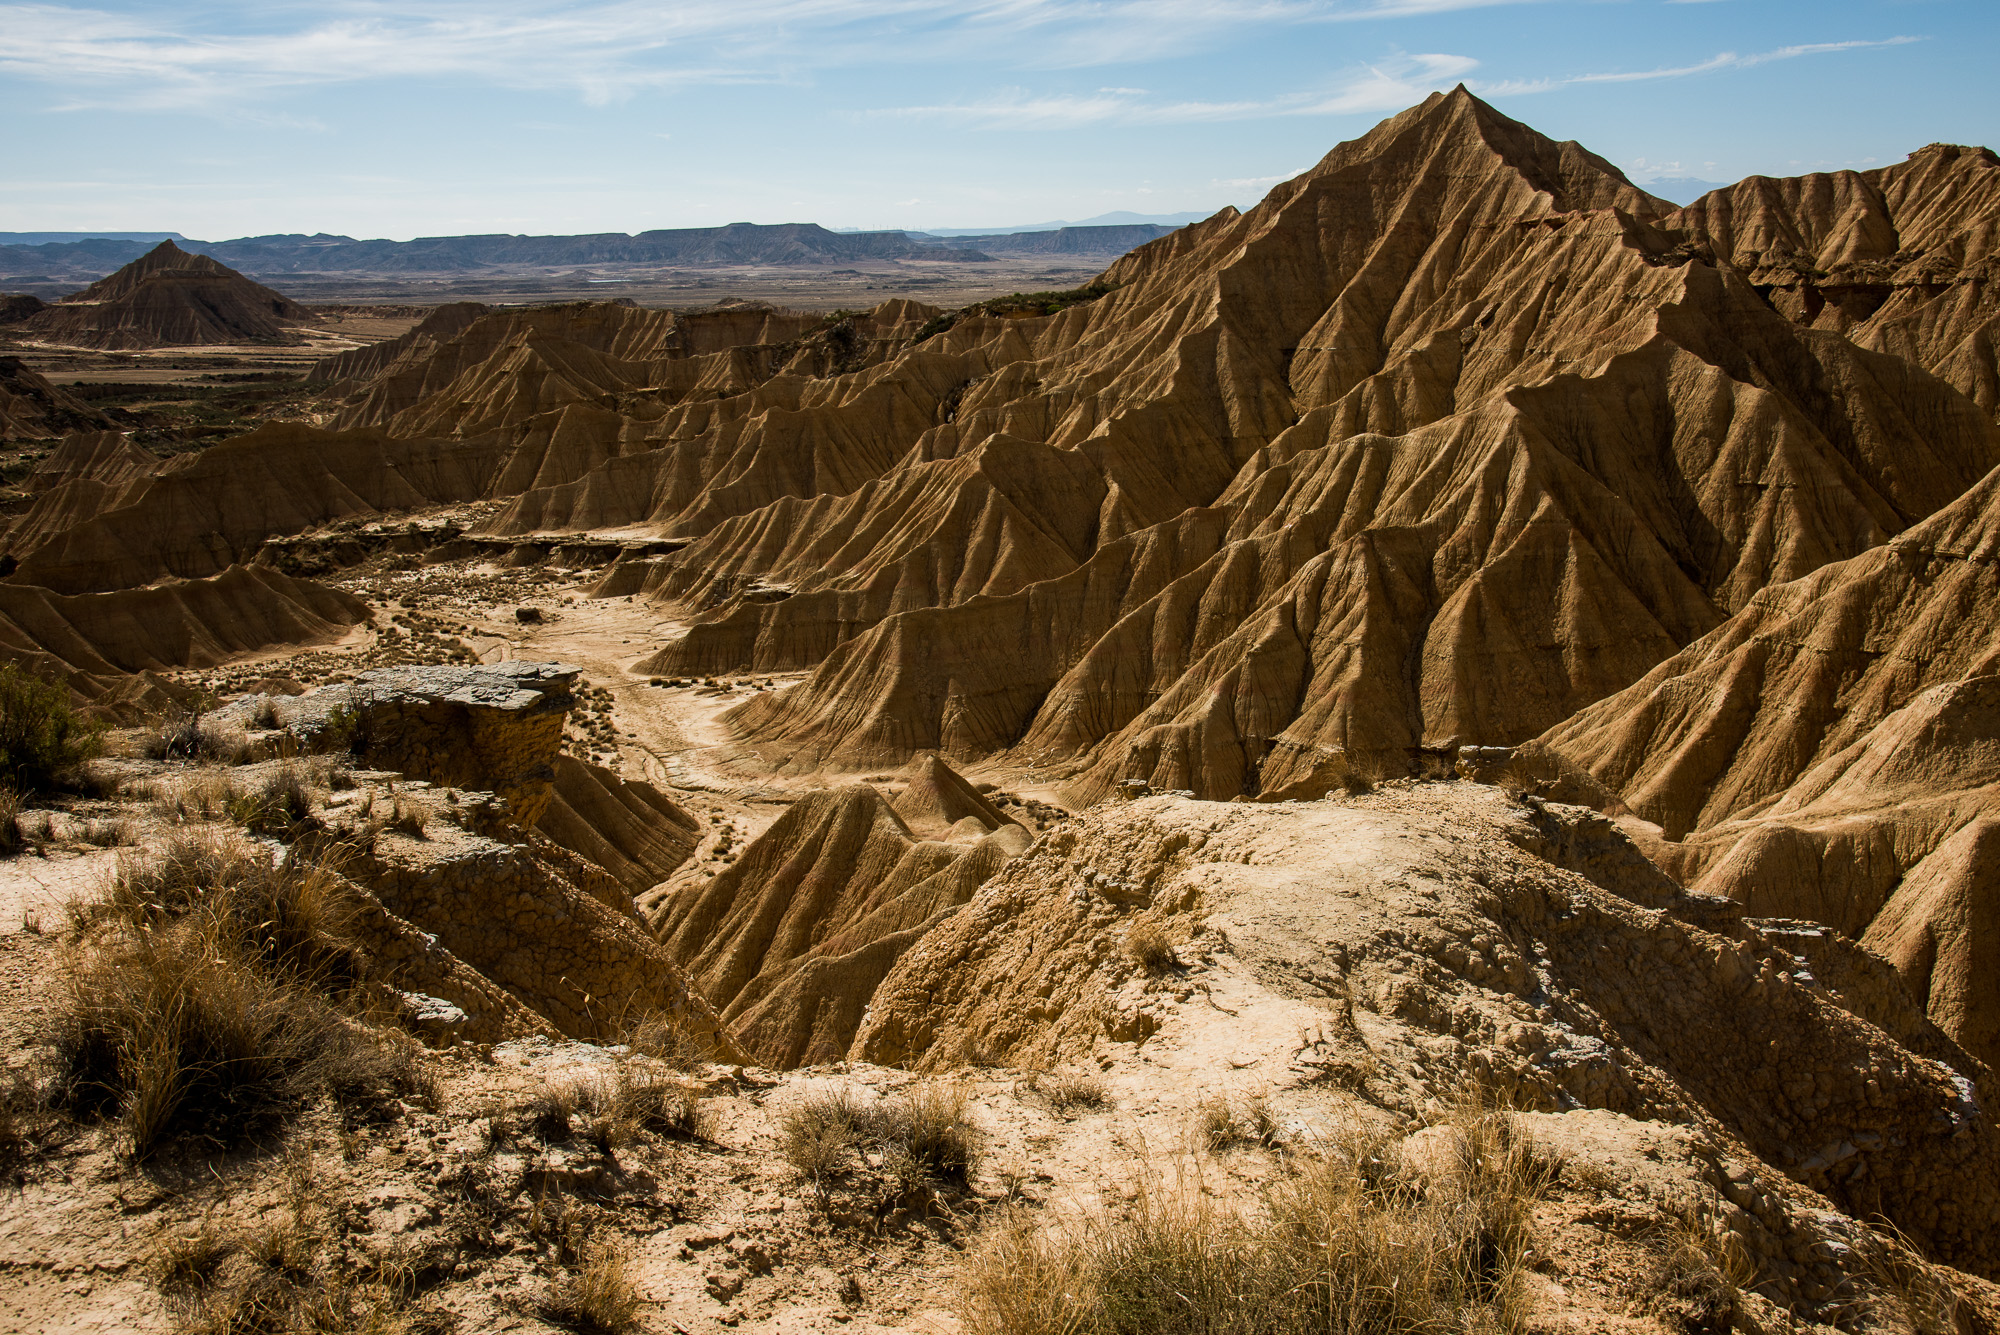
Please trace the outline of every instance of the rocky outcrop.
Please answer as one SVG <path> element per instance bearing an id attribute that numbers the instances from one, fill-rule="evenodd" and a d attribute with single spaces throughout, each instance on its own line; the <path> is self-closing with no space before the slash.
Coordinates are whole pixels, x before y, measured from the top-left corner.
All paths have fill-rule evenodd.
<path id="1" fill-rule="evenodd" d="M 348 392 L 397 368 L 425 360 L 438 348 L 491 310 L 481 302 L 449 302 L 433 309 L 420 322 L 400 336 L 324 358 L 314 363 L 306 378 L 308 383 L 328 385 L 331 393 Z"/>
<path id="2" fill-rule="evenodd" d="M 395 917 L 420 929 L 423 950 L 402 961 L 413 990 L 428 991 L 468 1010 L 467 995 L 477 1009 L 482 988 L 495 989 L 509 999 L 492 1019 L 511 1037 L 519 1035 L 523 1016 L 564 1036 L 589 1041 L 618 1042 L 640 1018 L 663 1013 L 725 1059 L 735 1051 L 718 1018 L 639 919 L 622 887 L 596 865 L 541 840 L 504 842 L 447 824 L 434 815 L 420 839 L 384 834 L 370 857 L 348 871 Z M 460 965 L 474 976 L 455 974 Z"/>
<path id="3" fill-rule="evenodd" d="M 341 869 L 380 906 L 361 925 L 406 990 L 445 1001 L 465 1014 L 445 1029 L 476 1042 L 540 1031 L 593 1041 L 616 1041 L 647 1015 L 662 1013 L 722 1055 L 736 1052 L 716 1015 L 637 912 L 632 893 L 666 878 L 694 847 L 694 820 L 661 793 L 558 756 L 578 671 L 563 664 L 511 662 L 477 667 L 385 668 L 299 695 L 249 695 L 207 717 L 290 739 L 280 750 L 345 750 L 368 786 L 331 795 L 311 825 L 350 851 Z"/>
<path id="4" fill-rule="evenodd" d="M 1995 600 L 1993 549 L 2000 540 L 2000 475 L 1996 473 L 1939 514 L 1871 552 L 1760 594 L 1730 622 L 1664 663 L 1635 685 L 1562 723 L 1536 744 L 1582 767 L 1665 835 L 1648 852 L 1692 885 L 1739 900 L 1756 914 L 1814 919 L 1885 945 L 1919 996 L 1932 996 L 1934 964 L 1924 941 L 1952 943 L 1932 1015 L 1987 1061 L 2000 1061 L 2000 1050 L 1964 988 L 2000 964 L 1985 933 L 1972 929 L 1996 894 L 1964 847 L 1945 853 L 1960 833 L 1999 810 L 2000 633 L 1984 610 Z M 1872 924 L 1894 896 L 1903 903 L 1879 931 Z M 1914 916 L 1920 906 L 1938 919 L 1934 933 Z"/>
<path id="5" fill-rule="evenodd" d="M 254 559 L 268 538 L 337 520 L 474 499 L 483 494 L 502 456 L 500 450 L 471 444 L 394 441 L 372 432 L 332 433 L 294 423 L 270 423 L 244 436 L 183 456 L 117 494 L 117 504 L 51 533 L 33 533 L 7 545 L 20 564 L 11 580 L 69 593 L 130 588 L 164 578 L 199 578 Z"/>
<path id="6" fill-rule="evenodd" d="M 554 758 L 553 790 L 535 828 L 558 844 L 606 870 L 635 898 L 666 880 L 691 857 L 700 837 L 699 823 L 685 809 L 650 784 L 623 779 L 605 769 L 559 752 Z"/>
<path id="7" fill-rule="evenodd" d="M 892 798 L 891 807 L 911 831 L 927 837 L 949 837 L 961 831 L 980 838 L 1011 822 L 1008 817 L 939 757 L 933 753 L 918 756 L 901 775 L 902 790 Z"/>
<path id="8" fill-rule="evenodd" d="M 553 800 L 562 732 L 579 668 L 557 663 L 512 661 L 469 667 L 405 666 L 372 670 L 298 696 L 251 695 L 214 712 L 218 719 L 247 726 L 264 719 L 294 735 L 304 750 L 324 750 L 337 745 L 372 766 L 442 785 L 491 792 L 505 800 L 511 818 L 523 827 L 536 825 Z"/>
<path id="9" fill-rule="evenodd" d="M 1934 1027 L 1886 969 L 1843 995 L 1799 964 L 1795 924 L 1758 925 L 1725 902 L 1672 890 L 1651 908 L 1525 851 L 1554 837 L 1490 787 L 1435 784 L 1387 787 L 1377 796 L 1308 804 L 1226 805 L 1157 797 L 1098 808 L 1048 834 L 903 955 L 876 993 L 849 1057 L 938 1069 L 967 1058 L 1019 1067 L 1103 1054 L 1139 1043 L 1161 1070 L 1210 1064 L 1339 1081 L 1388 1107 L 1413 1107 L 1483 1084 L 1516 1106 L 1607 1109 L 1731 1138 L 1750 1156 L 1856 1214 L 1880 1213 L 1950 1263 L 1988 1275 L 2000 1269 L 2000 1197 L 1965 1187 L 2000 1173 L 1993 1073 Z M 1754 1254 L 1785 1255 L 1784 1227 L 1748 1213 L 1728 1224 Z M 1581 852 L 1611 836 L 1589 816 L 1546 809 L 1550 820 L 1582 822 L 1568 845 Z M 1157 934 L 1157 947 L 1132 947 L 1141 932 Z"/>
<path id="10" fill-rule="evenodd" d="M 750 703 L 731 718 L 752 745 L 797 766 L 878 767 L 932 747 L 951 757 L 1082 757 L 1071 796 L 1093 801 L 1127 778 L 1210 796 L 1323 793 L 1351 771 L 1402 773 L 1426 753 L 1524 741 L 1640 677 L 1744 608 L 1758 591 L 1868 550 L 1953 502 L 2000 460 L 1991 416 L 1923 367 L 1794 321 L 1667 210 L 1580 148 L 1550 143 L 1459 91 L 1390 120 L 1241 215 L 1225 214 L 1130 253 L 1105 274 L 1110 294 L 1034 320 L 962 320 L 849 391 L 834 413 L 861 420 L 864 394 L 927 388 L 950 357 L 969 383 L 915 440 L 878 415 L 873 433 L 907 445 L 894 468 L 835 500 L 790 501 L 703 528 L 651 587 L 695 614 L 695 629 L 651 661 L 677 671 L 786 664 L 832 645 L 807 687 Z M 1015 537 L 999 502 L 1047 453 L 1088 472 L 1039 496 L 1036 545 Z M 976 484 L 995 499 L 972 539 L 948 525 Z M 1139 556 L 1124 543 L 1149 551 L 1143 595 L 1116 582 Z M 980 462 L 974 469 L 916 488 L 939 459 Z M 1093 583 L 1098 601 L 1069 611 Z"/>

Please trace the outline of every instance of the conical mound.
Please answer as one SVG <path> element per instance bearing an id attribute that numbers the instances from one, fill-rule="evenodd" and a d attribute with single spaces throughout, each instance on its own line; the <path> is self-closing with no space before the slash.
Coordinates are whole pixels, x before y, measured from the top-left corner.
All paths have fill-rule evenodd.
<path id="1" fill-rule="evenodd" d="M 892 808 L 914 832 L 935 837 L 945 836 L 967 819 L 977 823 L 981 836 L 1009 823 L 1009 819 L 935 753 L 919 756 L 901 774 L 905 789 L 893 799 Z"/>
<path id="2" fill-rule="evenodd" d="M 18 325 L 25 337 L 56 344 L 111 350 L 126 350 L 159 347 L 295 341 L 294 326 L 317 318 L 298 303 L 207 256 L 187 253 L 168 240 L 123 268 Z"/>

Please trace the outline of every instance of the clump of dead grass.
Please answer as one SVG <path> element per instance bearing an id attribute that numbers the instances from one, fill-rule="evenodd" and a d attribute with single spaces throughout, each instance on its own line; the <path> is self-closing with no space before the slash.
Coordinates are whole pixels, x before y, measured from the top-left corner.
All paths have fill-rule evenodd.
<path id="1" fill-rule="evenodd" d="M 1254 1145 L 1269 1149 L 1277 1148 L 1281 1141 L 1281 1130 L 1266 1098 L 1258 1094 L 1239 1100 L 1220 1093 L 1213 1093 L 1199 1098 L 1193 1111 L 1190 1130 L 1197 1147 L 1213 1152 L 1221 1152 L 1242 1146 Z"/>
<path id="2" fill-rule="evenodd" d="M 1914 1335 L 1956 1335 L 1967 1327 L 1961 1319 L 1965 1304 L 1958 1291 L 1939 1270 L 1924 1259 L 1920 1249 L 1886 1221 L 1877 1220 L 1859 1240 L 1856 1249 L 1862 1259 L 1864 1271 L 1876 1291 L 1865 1304 L 1886 1327 L 1907 1329 Z"/>
<path id="3" fill-rule="evenodd" d="M 780 1119 L 782 1153 L 800 1179 L 811 1182 L 824 1200 L 830 1182 L 849 1170 L 875 1169 L 883 1175 L 894 1193 L 907 1194 L 920 1191 L 930 1184 L 967 1185 L 976 1162 L 979 1136 L 970 1119 L 964 1090 L 927 1081 L 870 1105 L 858 1102 L 845 1090 L 813 1094 L 787 1110 Z"/>
<path id="4" fill-rule="evenodd" d="M 688 1072 L 714 1059 L 714 1045 L 693 1033 L 681 1019 L 666 1011 L 656 1011 L 644 1015 L 631 1025 L 626 1036 L 626 1043 L 635 1052 L 655 1059 L 676 1070 Z"/>
<path id="5" fill-rule="evenodd" d="M 552 1323 L 591 1335 L 624 1335 L 639 1328 L 638 1314 L 644 1302 L 629 1273 L 629 1256 L 626 1248 L 607 1239 L 593 1239 L 585 1248 L 579 1264 L 551 1282 L 541 1305 L 541 1314 Z"/>
<path id="6" fill-rule="evenodd" d="M 1146 971 L 1154 973 L 1162 972 L 1177 963 L 1172 941 L 1156 923 L 1140 921 L 1128 928 L 1124 941 L 1125 952 L 1129 959 Z"/>
<path id="7" fill-rule="evenodd" d="M 1530 1208 L 1548 1178 L 1540 1157 L 1504 1114 L 1485 1114 L 1453 1124 L 1451 1152 L 1422 1173 L 1393 1167 L 1394 1149 L 1361 1137 L 1319 1160 L 1300 1163 L 1249 1210 L 1232 1211 L 1198 1188 L 1145 1183 L 1133 1210 L 1122 1216 L 1074 1218 L 1057 1225 L 1024 1208 L 1005 1215 L 970 1256 L 959 1278 L 959 1313 L 971 1335 L 1153 1335 L 1157 1332 L 1258 1335 L 1311 1330 L 1407 1335 L 1517 1329 L 1524 1304 L 1522 1279 Z"/>
<path id="8" fill-rule="evenodd" d="M 325 1094 L 346 1110 L 368 1116 L 404 1093 L 425 1097 L 425 1065 L 412 1044 L 370 1024 L 360 999 L 367 958 L 351 934 L 352 890 L 330 864 L 291 857 L 274 864 L 261 852 L 212 837 L 182 835 L 153 858 L 128 860 L 99 902 L 76 909 L 51 1038 L 53 1104 L 74 1116 L 122 1118 L 134 1155 L 144 1158 L 168 1139 L 189 1136 L 228 1145 L 265 1131 Z"/>
<path id="9" fill-rule="evenodd" d="M 246 757 L 250 748 L 247 734 L 241 725 L 204 715 L 173 704 L 147 729 L 140 743 L 141 753 L 151 759 L 208 762 L 230 765 L 240 764 Z"/>
<path id="10" fill-rule="evenodd" d="M 1640 1295 L 1649 1310 L 1674 1330 L 1685 1332 L 1727 1331 L 1732 1328 L 1740 1291 L 1754 1280 L 1754 1271 L 1739 1243 L 1696 1210 L 1681 1210 L 1670 1215 L 1668 1223 L 1653 1236 L 1653 1260 L 1640 1285 Z"/>
<path id="11" fill-rule="evenodd" d="M 1109 1106 L 1110 1100 L 1103 1078 L 1091 1073 L 1075 1072 L 1037 1073 L 1031 1086 L 1046 1099 L 1053 1110 L 1065 1116 L 1075 1112 L 1100 1110 Z"/>
<path id="12" fill-rule="evenodd" d="M 285 763 L 270 772 L 254 791 L 239 792 L 229 800 L 229 815 L 252 833 L 284 836 L 296 833 L 312 820 L 314 794 L 307 771 L 296 763 Z"/>
<path id="13" fill-rule="evenodd" d="M 10 1069 L 0 1081 L 0 1179 L 16 1186 L 26 1183 L 58 1134 L 48 1107 L 45 1091 L 28 1072 Z"/>
<path id="14" fill-rule="evenodd" d="M 613 1113 L 645 1131 L 684 1139 L 713 1140 L 716 1120 L 698 1085 L 690 1080 L 629 1068 L 621 1069 L 613 1087 L 611 1101 Z"/>
<path id="15" fill-rule="evenodd" d="M 167 1229 L 155 1242 L 149 1272 L 167 1304 L 176 1335 L 402 1335 L 438 1328 L 435 1311 L 412 1301 L 407 1287 L 377 1278 L 364 1281 L 342 1263 L 339 1233 L 333 1214 L 308 1186 L 293 1191 L 286 1215 L 275 1223 L 244 1228 L 220 1227 L 209 1214 L 186 1227 Z"/>

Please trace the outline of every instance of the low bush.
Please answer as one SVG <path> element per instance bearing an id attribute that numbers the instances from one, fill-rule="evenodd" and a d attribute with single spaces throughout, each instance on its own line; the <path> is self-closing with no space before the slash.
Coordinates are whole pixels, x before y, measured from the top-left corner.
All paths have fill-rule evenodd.
<path id="1" fill-rule="evenodd" d="M 960 1313 L 969 1335 L 1274 1335 L 1311 1330 L 1407 1335 L 1514 1328 L 1521 1316 L 1528 1213 L 1547 1176 L 1536 1153 L 1503 1115 L 1468 1118 L 1451 1129 L 1451 1152 L 1427 1173 L 1382 1170 L 1385 1148 L 1361 1141 L 1301 1168 L 1269 1190 L 1255 1208 L 1240 1213 L 1223 1208 L 1202 1192 L 1149 1185 L 1126 1216 L 1074 1219 L 1059 1227 L 1025 1209 L 1004 1217 L 969 1258 L 959 1280 Z"/>
<path id="2" fill-rule="evenodd" d="M 0 784 L 21 795 L 32 795 L 76 783 L 83 764 L 102 750 L 102 726 L 82 720 L 72 709 L 68 686 L 33 675 L 16 662 L 0 663 Z"/>
<path id="3" fill-rule="evenodd" d="M 784 1111 L 780 1119 L 781 1148 L 786 1161 L 800 1178 L 823 1187 L 826 1181 L 841 1170 L 858 1138 L 858 1110 L 850 1095 L 842 1090 L 831 1093 L 814 1094 Z"/>
<path id="4" fill-rule="evenodd" d="M 18 821 L 22 805 L 20 794 L 10 787 L 0 787 L 0 855 L 10 855 L 23 851 L 27 843 Z"/>

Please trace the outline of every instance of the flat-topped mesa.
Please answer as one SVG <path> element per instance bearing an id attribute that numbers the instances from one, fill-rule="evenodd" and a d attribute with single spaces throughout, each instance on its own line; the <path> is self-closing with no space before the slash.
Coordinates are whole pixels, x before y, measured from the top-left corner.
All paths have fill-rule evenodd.
<path id="1" fill-rule="evenodd" d="M 442 785 L 490 791 L 506 800 L 513 818 L 524 827 L 535 824 L 550 803 L 565 716 L 574 702 L 572 690 L 580 668 L 558 663 L 513 661 L 472 667 L 404 666 L 366 671 L 350 682 L 333 684 L 297 697 L 250 696 L 216 712 L 221 717 L 248 725 L 265 713 L 308 746 L 347 732 L 356 755 L 369 764 Z"/>

